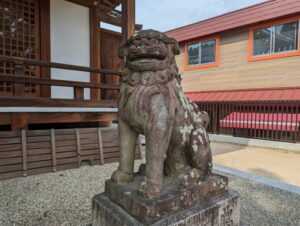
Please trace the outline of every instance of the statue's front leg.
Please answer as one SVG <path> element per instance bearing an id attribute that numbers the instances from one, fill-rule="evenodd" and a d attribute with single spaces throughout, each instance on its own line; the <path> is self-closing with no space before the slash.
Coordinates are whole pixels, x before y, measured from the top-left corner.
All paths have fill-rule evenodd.
<path id="1" fill-rule="evenodd" d="M 133 129 L 129 127 L 129 125 L 120 118 L 119 119 L 119 123 L 118 125 L 120 149 L 120 157 L 119 166 L 117 170 L 113 173 L 111 178 L 114 182 L 119 183 L 127 183 L 132 181 L 133 179 L 134 164 L 135 154 L 136 145 L 138 134 Z"/>
<path id="2" fill-rule="evenodd" d="M 161 190 L 163 181 L 163 174 L 164 162 L 166 158 L 166 153 L 168 149 L 171 134 L 173 125 L 174 117 L 174 112 L 170 112 L 168 107 L 162 97 L 157 97 L 152 99 L 150 116 L 146 124 L 145 128 L 146 148 L 146 175 L 145 180 L 141 183 L 140 188 L 140 192 L 142 196 L 149 198 L 153 197 L 159 194 Z"/>

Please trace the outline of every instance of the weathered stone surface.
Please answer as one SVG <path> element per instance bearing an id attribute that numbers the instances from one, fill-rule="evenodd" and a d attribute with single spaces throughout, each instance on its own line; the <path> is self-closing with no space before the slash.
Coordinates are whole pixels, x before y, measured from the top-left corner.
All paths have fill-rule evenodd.
<path id="1" fill-rule="evenodd" d="M 164 176 L 176 176 L 180 179 L 177 184 L 184 188 L 193 186 L 200 181 L 205 181 L 212 171 L 212 158 L 208 135 L 205 129 L 209 122 L 208 114 L 199 110 L 197 105 L 186 98 L 180 84 L 180 78 L 175 58 L 180 52 L 178 44 L 175 39 L 170 38 L 163 33 L 152 30 L 145 30 L 139 32 L 121 45 L 118 55 L 123 58 L 125 63 L 118 100 L 118 122 L 120 146 L 120 163 L 118 169 L 112 175 L 111 179 L 117 183 L 132 183 L 135 145 L 138 134 L 144 134 L 146 141 L 146 164 L 144 168 L 145 179 L 141 183 L 139 189 L 142 196 L 149 198 L 155 197 L 161 192 Z"/>
<path id="2" fill-rule="evenodd" d="M 157 196 L 151 199 L 142 197 L 139 193 L 139 185 L 143 179 L 143 176 L 135 175 L 133 183 L 121 184 L 117 184 L 110 180 L 107 180 L 105 186 L 105 194 L 114 202 L 125 210 L 129 214 L 144 224 L 149 224 L 166 217 L 174 213 L 179 212 L 198 203 L 199 201 L 204 200 L 217 195 L 227 193 L 227 189 L 228 181 L 227 177 L 215 174 L 209 176 L 207 180 L 187 189 L 182 189 L 178 188 L 176 178 L 166 177 L 164 179 L 162 192 Z"/>
<path id="3" fill-rule="evenodd" d="M 230 190 L 222 195 L 218 195 L 212 198 L 200 201 L 196 204 L 183 210 L 158 220 L 155 222 L 147 223 L 143 223 L 134 218 L 117 205 L 110 200 L 104 193 L 97 195 L 93 198 L 93 226 L 226 226 L 238 226 L 240 221 L 239 215 L 240 211 L 239 195 L 234 191 Z"/>
<path id="4" fill-rule="evenodd" d="M 139 32 L 121 45 L 119 55 L 125 61 L 121 86 L 118 98 L 118 123 L 120 147 L 120 163 L 118 168 L 112 175 L 110 180 L 106 181 L 105 193 L 94 197 L 93 202 L 93 220 L 94 226 L 103 226 L 172 225 L 176 226 L 193 225 L 227 225 L 231 226 L 239 225 L 239 197 L 234 191 L 227 191 L 228 179 L 220 175 L 211 175 L 212 165 L 212 158 L 209 139 L 206 129 L 209 122 L 208 114 L 199 110 L 196 104 L 186 98 L 180 84 L 180 78 L 174 56 L 180 53 L 178 44 L 175 39 L 171 38 L 160 32 L 152 30 L 147 30 Z M 146 141 L 146 164 L 141 165 L 138 174 L 134 175 L 134 157 L 136 141 L 139 134 L 144 134 Z"/>

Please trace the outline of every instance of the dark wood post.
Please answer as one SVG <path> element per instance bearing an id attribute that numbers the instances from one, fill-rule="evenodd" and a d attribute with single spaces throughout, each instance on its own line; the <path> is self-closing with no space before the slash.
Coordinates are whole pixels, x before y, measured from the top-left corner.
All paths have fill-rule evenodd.
<path id="1" fill-rule="evenodd" d="M 27 129 L 27 123 L 26 114 L 21 112 L 19 113 L 11 113 L 11 130 L 15 130 L 13 131 Z M 25 84 L 23 83 L 14 83 L 13 88 L 13 96 L 16 97 L 24 97 L 25 95 Z M 17 76 L 24 76 L 25 72 L 25 67 L 22 61 L 18 62 L 15 62 L 14 69 L 14 75 Z"/>
<path id="2" fill-rule="evenodd" d="M 93 67 L 100 68 L 101 66 L 101 52 L 100 47 L 101 49 L 100 42 L 100 21 L 98 18 L 97 10 L 97 6 L 91 6 L 90 9 L 90 66 Z M 94 100 L 100 100 L 101 98 L 101 90 L 99 89 L 91 89 L 90 94 L 91 92 L 91 99 Z M 101 83 L 101 75 L 97 73 L 91 73 L 90 76 L 90 81 L 93 83 Z"/>
<path id="3" fill-rule="evenodd" d="M 126 40 L 134 34 L 135 30 L 135 0 L 123 0 L 122 3 L 122 33 L 123 41 Z"/>
<path id="4" fill-rule="evenodd" d="M 80 87 L 74 87 L 74 99 L 83 100 L 84 98 L 84 88 Z"/>
<path id="5" fill-rule="evenodd" d="M 40 40 L 40 58 L 41 60 L 50 62 L 51 60 L 51 56 L 50 35 L 50 0 L 42 0 L 40 6 L 40 34 L 41 32 L 40 37 L 42 37 Z M 40 88 L 40 93 L 41 97 L 50 98 L 51 96 L 51 86 L 45 85 L 41 85 Z M 51 69 L 48 67 L 41 67 L 40 71 L 41 75 L 41 78 L 51 79 Z"/>
<path id="6" fill-rule="evenodd" d="M 13 96 L 16 97 L 24 97 L 25 95 L 25 84 L 23 83 L 14 83 L 13 90 Z M 14 66 L 14 75 L 17 76 L 24 76 L 25 72 L 25 68 L 23 63 L 21 62 L 16 62 Z"/>

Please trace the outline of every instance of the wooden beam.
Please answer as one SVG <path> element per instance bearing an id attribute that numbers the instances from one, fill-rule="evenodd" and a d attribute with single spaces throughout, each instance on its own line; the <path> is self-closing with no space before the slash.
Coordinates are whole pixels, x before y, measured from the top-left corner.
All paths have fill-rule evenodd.
<path id="1" fill-rule="evenodd" d="M 0 82 L 8 82 L 22 84 L 32 84 L 45 85 L 52 86 L 50 85 L 57 86 L 76 87 L 81 88 L 108 89 L 114 90 L 118 90 L 120 89 L 119 85 L 101 84 L 89 83 L 85 82 L 81 82 L 65 80 L 45 79 L 32 77 L 22 76 L 15 76 L 4 75 L 0 76 Z"/>
<path id="2" fill-rule="evenodd" d="M 26 113 L 28 119 L 28 123 L 31 124 L 55 123 L 72 123 L 91 122 L 99 122 L 112 121 L 117 119 L 117 113 Z"/>
<path id="3" fill-rule="evenodd" d="M 117 26 L 122 27 L 122 21 L 121 19 L 115 18 L 103 13 L 104 12 L 98 12 L 98 19 L 102 22 L 103 22 Z M 143 26 L 142 24 L 135 24 L 135 31 L 139 31 L 142 30 Z"/>
<path id="4" fill-rule="evenodd" d="M 98 1 L 96 0 L 64 0 L 75 4 L 77 4 L 88 7 L 91 6 L 97 5 Z"/>
<path id="5" fill-rule="evenodd" d="M 21 141 L 22 139 L 22 162 L 23 176 L 27 176 L 27 151 L 26 136 L 26 130 L 22 130 Z"/>
<path id="6" fill-rule="evenodd" d="M 22 98 L 12 97 L 0 97 L 0 107 L 7 107 L 11 106 L 20 107 L 31 107 L 29 106 L 36 107 L 63 107 L 61 106 L 68 107 L 115 107 L 117 106 L 116 101 L 107 100 L 99 101 L 80 100 L 68 99 L 60 99 L 38 98 L 34 98 L 26 97 Z"/>
<path id="7" fill-rule="evenodd" d="M 40 5 L 40 46 L 41 44 L 40 51 L 40 59 L 44 61 L 51 61 L 51 49 L 50 42 L 51 44 L 50 37 L 50 0 L 43 0 Z M 41 97 L 51 97 L 51 87 L 49 86 L 41 86 L 40 89 L 40 93 Z M 47 67 L 41 67 L 41 76 L 39 77 L 46 79 L 50 79 L 51 77 L 51 69 Z"/>
<path id="8" fill-rule="evenodd" d="M 13 88 L 13 96 L 17 97 L 21 97 L 25 96 L 25 84 L 21 83 L 14 83 Z M 14 67 L 14 75 L 18 77 L 19 76 L 23 76 L 25 73 L 25 68 L 23 63 L 22 65 L 20 61 L 20 64 L 15 64 Z"/>
<path id="9" fill-rule="evenodd" d="M 19 112 L 21 113 L 11 113 L 11 130 L 14 131 L 19 131 L 25 129 L 27 129 L 28 125 L 27 118 L 26 119 L 26 114 Z"/>
<path id="10" fill-rule="evenodd" d="M 101 22 L 103 22 L 117 26 L 122 27 L 122 20 L 117 18 L 112 17 L 102 12 L 98 12 L 98 17 Z"/>
<path id="11" fill-rule="evenodd" d="M 110 30 L 104 28 L 100 28 L 100 32 L 102 32 L 107 34 L 111 34 L 117 36 L 121 38 L 122 36 L 122 34 L 121 33 L 116 31 Z"/>
<path id="12" fill-rule="evenodd" d="M 14 57 L 10 56 L 0 55 L 0 62 L 12 63 L 19 64 L 19 62 L 23 63 L 24 65 L 28 65 L 46 67 L 56 68 L 68 70 L 81 71 L 97 73 L 101 73 L 108 74 L 123 76 L 121 71 L 116 71 L 109 69 L 105 69 L 92 67 L 88 67 L 75 65 L 66 64 L 50 62 L 46 61 L 28 59 L 24 58 Z"/>
<path id="13" fill-rule="evenodd" d="M 76 87 L 74 89 L 74 99 L 83 100 L 84 98 L 84 88 L 80 88 Z"/>
<path id="14" fill-rule="evenodd" d="M 97 7 L 96 6 L 92 6 L 91 8 L 90 6 L 90 66 L 96 68 L 100 68 L 101 66 L 101 52 L 100 47 L 101 49 L 100 42 L 100 23 L 98 19 L 97 11 Z M 90 89 L 90 95 L 92 100 L 100 100 L 101 98 L 101 90 Z M 101 83 L 101 74 L 99 77 L 99 74 L 95 73 L 90 73 L 90 79 L 91 83 L 95 83 L 97 84 Z"/>
<path id="15" fill-rule="evenodd" d="M 56 160 L 56 150 L 55 135 L 55 130 L 53 129 L 49 130 L 51 131 L 51 144 L 52 160 L 52 168 L 53 172 L 56 172 L 57 169 L 56 168 L 57 165 Z"/>
<path id="16" fill-rule="evenodd" d="M 135 32 L 135 0 L 127 0 L 127 4 L 128 4 L 127 8 L 127 12 L 128 16 L 127 14 L 128 19 L 127 21 L 128 25 L 127 23 L 128 29 L 128 37 L 131 37 Z"/>
<path id="17" fill-rule="evenodd" d="M 77 160 L 78 168 L 80 167 L 81 159 L 81 149 L 80 138 L 80 134 L 79 129 L 76 128 L 75 130 L 76 134 L 76 138 L 77 154 Z"/>
<path id="18" fill-rule="evenodd" d="M 0 125 L 9 125 L 11 122 L 11 113 L 1 113 L 0 116 Z"/>
<path id="19" fill-rule="evenodd" d="M 102 165 L 106 164 L 104 162 L 104 153 L 103 149 L 102 138 L 101 130 L 102 129 L 98 128 L 98 140 L 99 150 L 100 164 Z"/>
<path id="20" fill-rule="evenodd" d="M 27 122 L 26 118 L 23 113 L 12 113 L 11 116 L 11 130 L 15 131 L 18 130 L 22 130 L 27 129 Z M 19 99 L 24 97 L 25 95 L 25 84 L 23 83 L 14 83 L 13 88 L 13 96 L 15 96 L 11 98 L 15 98 Z M 14 66 L 14 74 L 15 76 L 19 76 L 24 75 L 25 71 L 24 63 L 23 65 L 21 60 L 20 62 L 16 62 L 16 63 Z M 14 106 L 12 103 L 11 106 Z"/>
<path id="21" fill-rule="evenodd" d="M 23 113 L 26 118 L 26 122 L 29 124 L 60 123 L 71 123 L 92 122 L 98 122 L 102 124 L 102 123 L 117 120 L 117 113 L 96 113 L 86 112 L 82 112 L 80 113 Z M 8 114 L 1 114 L 0 117 L 0 125 L 9 125 L 11 122 L 11 114 L 7 113 Z M 15 131 L 19 131 L 21 130 L 16 128 Z"/>
<path id="22" fill-rule="evenodd" d="M 127 40 L 130 37 L 134 34 L 135 30 L 135 0 L 123 0 L 122 3 L 122 27 L 123 41 Z"/>

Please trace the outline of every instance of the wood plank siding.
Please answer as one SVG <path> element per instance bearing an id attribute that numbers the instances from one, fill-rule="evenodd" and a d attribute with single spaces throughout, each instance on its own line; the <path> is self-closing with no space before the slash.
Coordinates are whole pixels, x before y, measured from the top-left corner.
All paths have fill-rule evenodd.
<path id="1" fill-rule="evenodd" d="M 81 128 L 83 129 L 27 130 L 7 132 L 0 132 L 0 180 L 5 179 L 37 174 L 52 172 L 68 169 L 73 169 L 79 167 L 82 163 L 87 161 L 91 164 L 104 164 L 118 161 L 120 154 L 119 150 L 118 133 L 117 128 Z M 140 141 L 137 141 L 135 158 L 141 159 L 141 150 Z"/>
<path id="2" fill-rule="evenodd" d="M 248 29 L 242 29 L 228 32 L 224 32 L 220 34 L 220 63 L 218 67 L 185 71 L 184 70 L 184 45 L 181 43 L 181 54 L 176 59 L 180 72 L 184 72 L 182 83 L 184 92 L 199 91 L 232 90 L 239 89 L 271 88 L 276 87 L 293 87 L 300 86 L 300 78 L 299 74 L 300 68 L 300 56 L 296 56 L 290 57 L 253 62 L 248 62 Z"/>

